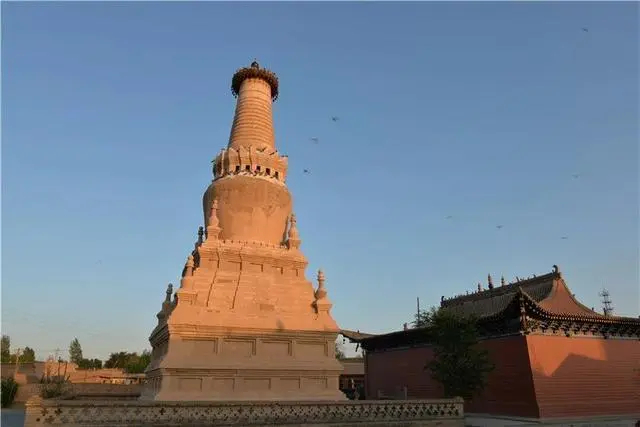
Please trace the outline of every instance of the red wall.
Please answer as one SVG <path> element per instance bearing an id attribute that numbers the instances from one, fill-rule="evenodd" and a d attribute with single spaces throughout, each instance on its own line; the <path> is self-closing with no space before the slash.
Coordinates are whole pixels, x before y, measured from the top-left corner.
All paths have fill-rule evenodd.
<path id="1" fill-rule="evenodd" d="M 366 366 L 365 378 L 367 399 L 376 399 L 379 390 L 388 395 L 396 393 L 403 387 L 407 386 L 409 398 L 442 398 L 442 391 L 440 385 L 431 380 L 429 373 L 424 367 L 432 357 L 432 350 L 426 347 L 391 350 L 379 353 L 366 353 Z"/>
<path id="2" fill-rule="evenodd" d="M 527 339 L 528 348 L 535 388 L 541 417 L 559 417 L 636 414 L 640 413 L 640 341 L 634 340 L 600 339 L 596 338 L 531 335 Z"/>
<path id="3" fill-rule="evenodd" d="M 500 415 L 506 415 L 537 418 L 539 413 L 535 393 L 526 341 L 526 336 L 513 336 L 482 341 L 482 347 L 488 350 L 490 359 L 496 367 L 488 376 L 487 386 L 482 394 L 465 405 L 465 411 L 473 413 Z"/>
<path id="4" fill-rule="evenodd" d="M 481 396 L 465 404 L 465 410 L 470 412 L 537 417 L 537 412 L 525 337 L 517 336 L 486 341 L 481 344 L 488 350 L 496 368 L 489 377 L 487 387 Z M 430 372 L 423 368 L 433 356 L 429 347 L 419 347 L 394 350 L 378 353 L 367 353 L 367 370 L 366 374 L 367 390 L 367 398 L 376 399 L 378 389 L 389 395 L 404 386 L 408 389 L 408 398 L 442 398 L 442 390 L 440 385 L 430 378 Z"/>
<path id="5" fill-rule="evenodd" d="M 542 418 L 636 414 L 640 413 L 640 341 L 575 337 L 533 335 L 500 338 L 484 341 L 481 345 L 487 349 L 496 368 L 489 376 L 487 386 L 482 395 L 465 404 L 465 411 L 472 413 Z M 421 347 L 366 354 L 366 386 L 368 399 L 376 399 L 378 389 L 389 395 L 407 386 L 409 398 L 442 398 L 442 388 L 430 378 L 430 372 L 424 368 L 433 355 L 429 347 Z"/>

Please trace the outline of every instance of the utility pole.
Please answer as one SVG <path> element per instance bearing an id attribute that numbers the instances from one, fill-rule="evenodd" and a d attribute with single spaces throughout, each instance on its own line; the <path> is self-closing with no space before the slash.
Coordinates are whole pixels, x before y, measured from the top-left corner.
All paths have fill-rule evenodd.
<path id="1" fill-rule="evenodd" d="M 613 313 L 613 309 L 612 302 L 610 298 L 610 294 L 606 288 L 599 293 L 599 295 L 602 299 L 603 308 L 603 314 L 606 316 L 611 316 Z"/>
<path id="2" fill-rule="evenodd" d="M 60 360 L 59 354 L 61 350 L 58 348 L 56 348 L 55 351 L 55 359 L 57 363 L 57 376 L 59 379 L 60 375 L 60 364 L 61 358 Z"/>
<path id="3" fill-rule="evenodd" d="M 22 350 L 23 349 L 19 348 L 16 351 L 15 356 L 16 354 L 16 362 L 14 374 L 14 378 L 18 373 L 19 367 L 19 360 L 20 354 Z"/>

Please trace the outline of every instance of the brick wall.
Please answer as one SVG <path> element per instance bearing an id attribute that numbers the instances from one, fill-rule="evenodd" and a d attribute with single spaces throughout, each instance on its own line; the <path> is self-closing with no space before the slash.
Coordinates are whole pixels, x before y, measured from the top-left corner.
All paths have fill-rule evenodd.
<path id="1" fill-rule="evenodd" d="M 536 393 L 540 408 L 541 417 L 561 417 L 635 414 L 640 413 L 640 341 L 632 340 L 604 339 L 581 337 L 568 338 L 563 336 L 534 336 L 527 337 L 528 349 L 530 356 Z"/>

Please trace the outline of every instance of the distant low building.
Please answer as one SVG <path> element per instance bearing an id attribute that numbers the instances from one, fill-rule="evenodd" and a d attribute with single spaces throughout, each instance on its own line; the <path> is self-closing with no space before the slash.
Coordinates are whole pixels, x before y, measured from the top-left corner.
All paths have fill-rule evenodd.
<path id="1" fill-rule="evenodd" d="M 339 379 L 339 388 L 344 391 L 345 390 L 364 389 L 365 383 L 365 376 L 364 359 L 361 357 L 353 357 L 351 358 L 344 358 L 340 359 L 344 369 Z"/>

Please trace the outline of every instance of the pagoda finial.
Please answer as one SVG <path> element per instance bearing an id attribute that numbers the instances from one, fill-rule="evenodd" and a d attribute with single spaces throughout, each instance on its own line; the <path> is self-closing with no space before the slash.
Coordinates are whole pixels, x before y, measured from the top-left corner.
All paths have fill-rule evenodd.
<path id="1" fill-rule="evenodd" d="M 501 286 L 505 286 L 505 280 L 504 276 L 501 276 Z"/>
<path id="2" fill-rule="evenodd" d="M 291 213 L 289 220 L 290 225 L 288 232 L 288 245 L 289 249 L 299 249 L 301 241 L 299 235 L 297 227 L 297 220 L 295 214 Z"/>
<path id="3" fill-rule="evenodd" d="M 489 289 L 493 289 L 494 288 L 492 276 L 489 273 L 488 276 L 488 287 Z"/>

